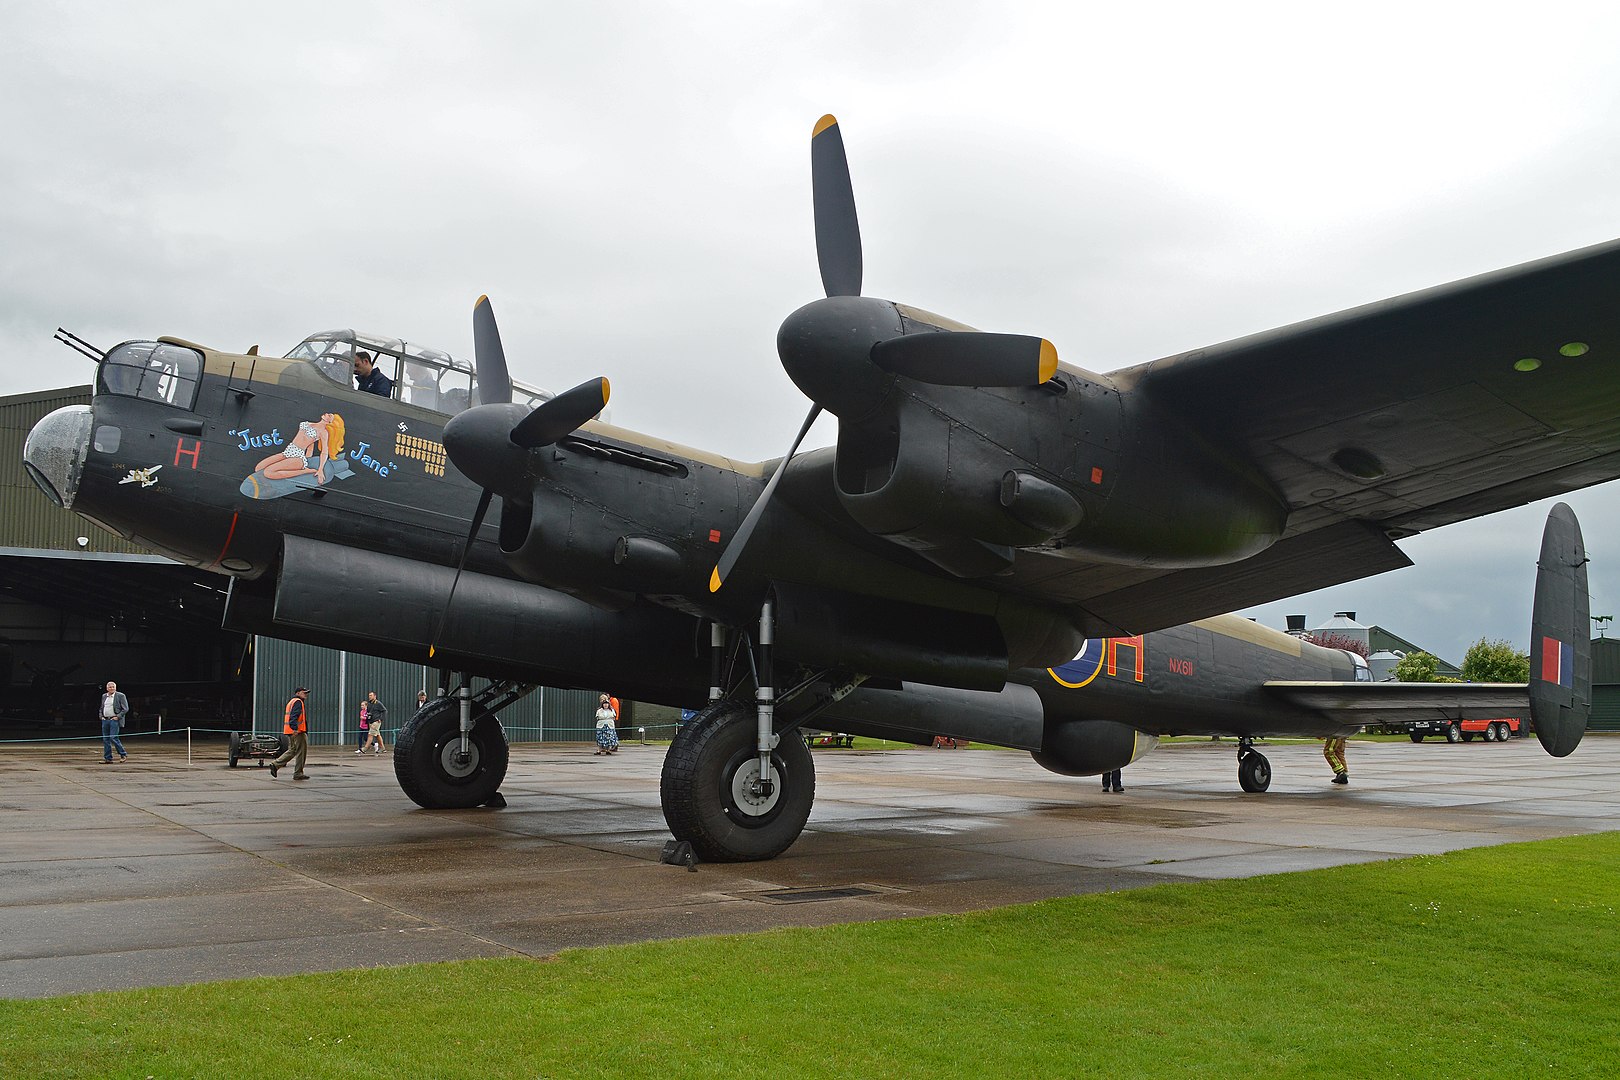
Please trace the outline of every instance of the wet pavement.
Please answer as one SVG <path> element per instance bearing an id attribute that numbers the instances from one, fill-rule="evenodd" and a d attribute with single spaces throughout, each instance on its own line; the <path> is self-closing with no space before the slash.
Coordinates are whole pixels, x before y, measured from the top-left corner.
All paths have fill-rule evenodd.
<path id="1" fill-rule="evenodd" d="M 131 742 L 129 763 L 99 764 L 99 743 L 0 747 L 0 997 L 22 997 L 486 956 L 541 956 L 569 947 L 946 913 L 1173 880 L 1240 877 L 1620 828 L 1620 737 L 1590 736 L 1570 759 L 1549 759 L 1533 740 L 1469 744 L 1351 743 L 1351 786 L 1332 786 L 1317 743 L 1267 746 L 1275 780 L 1265 796 L 1238 791 L 1233 742 L 1170 744 L 1124 772 L 1126 793 L 1102 795 L 1098 780 L 1054 777 L 1019 752 L 817 749 L 818 798 L 804 837 L 771 863 L 674 868 L 657 862 L 667 835 L 657 801 L 662 747 L 628 745 L 614 758 L 595 757 L 588 746 L 514 748 L 504 810 L 421 811 L 399 791 L 389 757 L 357 757 L 350 749 L 315 747 L 304 784 L 247 763 L 227 769 L 222 745 L 203 748 L 189 767 L 184 747 Z"/>

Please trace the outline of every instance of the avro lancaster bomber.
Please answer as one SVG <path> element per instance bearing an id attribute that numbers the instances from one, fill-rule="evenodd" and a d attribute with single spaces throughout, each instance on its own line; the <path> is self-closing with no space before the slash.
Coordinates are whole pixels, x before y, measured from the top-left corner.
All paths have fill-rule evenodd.
<path id="1" fill-rule="evenodd" d="M 672 741 L 660 784 L 667 824 L 705 860 L 770 859 L 794 843 L 812 811 L 815 767 L 800 733 L 808 726 L 918 741 L 945 734 L 1028 750 L 1042 766 L 1071 776 L 1113 771 L 1173 733 L 1236 735 L 1240 784 L 1259 793 L 1271 782 L 1256 736 L 1348 734 L 1376 715 L 1531 716 L 1548 751 L 1568 755 L 1582 736 L 1590 696 L 1584 549 L 1572 514 L 1555 509 L 1541 551 L 1529 686 L 1417 688 L 1368 682 L 1362 660 L 1221 613 L 1409 565 L 1396 543 L 1406 536 L 1620 477 L 1620 241 L 1601 245 L 1104 374 L 1063 363 L 1042 337 L 982 332 L 914 306 L 862 295 L 862 248 L 841 132 L 826 116 L 810 141 L 816 244 L 825 295 L 787 316 L 776 338 L 782 365 L 812 404 L 785 457 L 754 464 L 618 428 L 602 418 L 610 384 L 598 376 L 552 397 L 513 382 L 488 299 L 474 305 L 475 362 L 347 331 L 313 337 L 282 358 L 222 352 L 175 338 L 123 343 L 100 356 L 93 402 L 44 417 L 25 448 L 29 471 L 58 503 L 159 553 L 230 577 L 227 627 L 440 666 L 446 691 L 403 725 L 394 754 L 402 789 L 423 807 L 469 807 L 497 801 L 509 758 L 498 710 L 536 684 L 594 688 L 699 710 Z M 797 452 L 822 409 L 838 417 L 836 446 Z"/>

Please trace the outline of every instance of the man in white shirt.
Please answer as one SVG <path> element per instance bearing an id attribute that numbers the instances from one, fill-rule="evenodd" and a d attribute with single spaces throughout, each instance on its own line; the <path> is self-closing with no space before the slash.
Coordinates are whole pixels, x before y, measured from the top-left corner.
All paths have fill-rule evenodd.
<path id="1" fill-rule="evenodd" d="M 120 731 L 126 719 L 129 708 L 126 696 L 117 690 L 117 683 L 109 681 L 106 685 L 104 694 L 100 700 L 98 715 L 101 721 L 104 754 L 103 763 L 111 763 L 113 750 L 117 750 L 121 762 L 127 760 L 127 754 L 119 736 Z"/>

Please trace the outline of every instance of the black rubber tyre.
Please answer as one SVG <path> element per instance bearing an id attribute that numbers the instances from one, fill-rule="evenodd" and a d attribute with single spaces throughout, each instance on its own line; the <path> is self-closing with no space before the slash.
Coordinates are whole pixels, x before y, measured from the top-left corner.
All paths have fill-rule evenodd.
<path id="1" fill-rule="evenodd" d="M 497 793 L 509 766 L 509 744 L 497 716 L 487 714 L 477 717 L 470 735 L 471 749 L 470 760 L 464 764 L 454 761 L 455 744 L 459 742 L 459 704 L 453 697 L 433 700 L 404 724 L 396 736 L 393 757 L 396 776 L 404 793 L 418 805 L 430 809 L 470 808 L 482 805 Z"/>
<path id="2" fill-rule="evenodd" d="M 290 747 L 290 736 L 284 733 L 275 736 L 276 742 L 276 753 L 274 756 L 278 757 L 286 753 Z"/>
<path id="3" fill-rule="evenodd" d="M 1456 744 L 1464 741 L 1464 737 L 1458 724 L 1454 723 L 1447 726 L 1446 734 L 1446 738 L 1449 743 Z"/>
<path id="4" fill-rule="evenodd" d="M 1464 731 L 1460 733 L 1461 740 L 1466 743 L 1473 742 L 1476 733 Z"/>
<path id="5" fill-rule="evenodd" d="M 1423 742 L 1425 737 L 1423 733 L 1415 732 L 1409 732 L 1409 737 L 1411 742 L 1419 744 Z"/>
<path id="6" fill-rule="evenodd" d="M 781 738 L 771 757 L 776 791 L 763 805 L 750 807 L 740 793 L 748 777 L 757 770 L 755 709 L 732 702 L 722 702 L 704 709 L 678 731 L 666 756 L 661 777 L 661 800 L 665 820 L 676 840 L 689 841 L 700 859 L 711 862 L 745 862 L 772 859 L 793 844 L 802 832 L 814 801 L 815 774 L 812 753 L 797 732 Z"/>
<path id="7" fill-rule="evenodd" d="M 1272 773 L 1268 759 L 1260 753 L 1253 751 L 1240 757 L 1238 765 L 1238 777 L 1241 789 L 1249 793 L 1262 793 L 1269 789 Z"/>
<path id="8" fill-rule="evenodd" d="M 233 768 L 237 767 L 240 749 L 240 734 L 234 731 L 230 733 L 228 747 L 228 767 Z"/>

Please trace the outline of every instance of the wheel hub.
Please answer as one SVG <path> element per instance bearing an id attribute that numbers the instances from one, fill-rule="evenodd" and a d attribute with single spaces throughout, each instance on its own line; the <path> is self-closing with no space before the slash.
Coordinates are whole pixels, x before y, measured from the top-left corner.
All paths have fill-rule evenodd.
<path id="1" fill-rule="evenodd" d="M 438 761 L 439 768 L 447 776 L 457 779 L 463 779 L 476 773 L 479 767 L 480 755 L 476 741 L 468 740 L 468 751 L 465 756 L 460 752 L 461 738 L 455 737 L 446 742 L 440 750 Z"/>
<path id="2" fill-rule="evenodd" d="M 742 762 L 732 775 L 730 786 L 733 803 L 740 812 L 749 816 L 762 816 L 770 813 L 780 799 L 781 782 L 778 770 L 773 763 L 768 785 L 760 784 L 759 758 L 753 757 Z"/>

